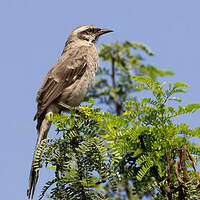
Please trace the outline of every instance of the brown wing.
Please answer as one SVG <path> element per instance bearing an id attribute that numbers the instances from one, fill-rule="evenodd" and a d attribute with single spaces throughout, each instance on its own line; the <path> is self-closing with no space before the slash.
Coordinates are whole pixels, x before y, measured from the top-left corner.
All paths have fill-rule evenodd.
<path id="1" fill-rule="evenodd" d="M 67 87 L 68 87 L 72 84 L 85 72 L 87 65 L 86 55 L 88 50 L 86 47 L 82 47 L 72 52 L 69 52 L 66 56 L 66 58 L 63 58 L 59 60 L 56 64 L 48 73 L 40 89 L 37 94 L 38 108 L 36 115 L 34 116 L 34 120 L 35 120 L 40 117 L 40 116 L 44 111 L 47 107 L 50 104 L 57 98 L 61 95 L 63 90 Z"/>

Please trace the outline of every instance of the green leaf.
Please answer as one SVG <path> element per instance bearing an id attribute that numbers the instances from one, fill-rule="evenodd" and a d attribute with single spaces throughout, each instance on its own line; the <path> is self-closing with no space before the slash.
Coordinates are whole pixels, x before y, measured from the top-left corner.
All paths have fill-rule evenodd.
<path id="1" fill-rule="evenodd" d="M 183 102 L 182 101 L 180 98 L 176 97 L 170 97 L 167 99 L 179 102 Z"/>
<path id="2" fill-rule="evenodd" d="M 150 48 L 149 48 L 145 45 L 141 43 L 138 43 L 134 42 L 133 44 L 132 42 L 132 47 L 136 49 L 140 49 L 144 51 L 146 53 L 151 56 L 155 55 L 154 54 Z"/>
<path id="3" fill-rule="evenodd" d="M 181 82 L 176 82 L 174 85 L 173 89 L 174 87 L 174 89 L 182 87 L 187 87 L 188 89 L 189 85 L 188 84 Z"/>

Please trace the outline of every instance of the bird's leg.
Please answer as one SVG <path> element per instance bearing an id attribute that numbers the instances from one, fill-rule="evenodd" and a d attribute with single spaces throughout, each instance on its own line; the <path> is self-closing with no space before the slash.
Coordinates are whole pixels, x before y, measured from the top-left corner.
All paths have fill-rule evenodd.
<path id="1" fill-rule="evenodd" d="M 67 105 L 67 104 L 60 102 L 58 104 L 67 110 L 75 110 L 79 112 L 81 111 L 79 106 L 75 106 L 75 107 Z"/>

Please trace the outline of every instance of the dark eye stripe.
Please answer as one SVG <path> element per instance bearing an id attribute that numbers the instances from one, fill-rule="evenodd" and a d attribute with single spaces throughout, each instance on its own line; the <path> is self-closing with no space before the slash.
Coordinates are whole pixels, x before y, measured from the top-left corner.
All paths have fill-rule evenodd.
<path id="1" fill-rule="evenodd" d="M 91 32 L 95 33 L 99 31 L 101 29 L 99 28 L 89 28 L 88 27 L 87 32 Z"/>

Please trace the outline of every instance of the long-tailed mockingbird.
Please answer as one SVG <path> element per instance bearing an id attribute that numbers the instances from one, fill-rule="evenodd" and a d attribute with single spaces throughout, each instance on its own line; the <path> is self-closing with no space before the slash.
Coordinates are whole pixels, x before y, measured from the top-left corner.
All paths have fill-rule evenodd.
<path id="1" fill-rule="evenodd" d="M 42 140 L 46 138 L 51 125 L 50 115 L 54 114 L 59 113 L 63 110 L 78 106 L 84 98 L 87 93 L 94 83 L 99 61 L 98 60 L 98 55 L 95 44 L 99 37 L 104 34 L 112 31 L 113 30 L 99 28 L 92 25 L 83 25 L 85 26 L 80 26 L 73 30 L 67 40 L 63 51 L 61 56 L 57 62 L 50 70 L 47 74 L 37 94 L 36 99 L 38 103 L 36 116 L 35 114 L 34 119 L 35 121 L 37 118 L 37 126 L 38 136 L 34 155 L 35 155 L 37 148 L 41 144 Z M 29 183 L 27 193 L 28 198 L 33 197 L 35 189 L 39 174 L 39 171 L 34 169 L 34 157 L 33 158 L 32 165 L 29 178 Z M 45 116 L 49 116 L 46 118 Z"/>

